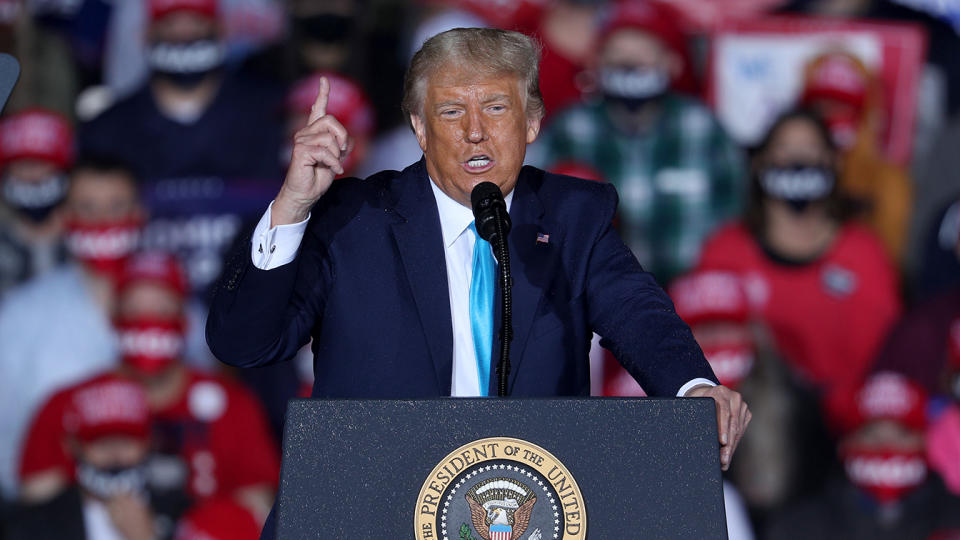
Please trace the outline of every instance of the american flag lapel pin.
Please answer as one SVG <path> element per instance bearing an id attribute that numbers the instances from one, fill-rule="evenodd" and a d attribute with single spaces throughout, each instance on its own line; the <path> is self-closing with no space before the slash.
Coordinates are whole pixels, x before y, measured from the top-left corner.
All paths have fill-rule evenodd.
<path id="1" fill-rule="evenodd" d="M 536 243 L 539 244 L 545 244 L 543 245 L 549 244 L 550 235 L 549 234 L 545 234 L 541 232 L 537 233 Z"/>

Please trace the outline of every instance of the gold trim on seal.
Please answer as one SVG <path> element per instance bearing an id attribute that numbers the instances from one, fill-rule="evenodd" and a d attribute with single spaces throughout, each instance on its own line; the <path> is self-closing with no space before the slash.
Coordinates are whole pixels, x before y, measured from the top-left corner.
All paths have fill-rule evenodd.
<path id="1" fill-rule="evenodd" d="M 484 462 L 508 460 L 536 471 L 550 483 L 559 498 L 558 502 L 564 517 L 561 540 L 584 540 L 586 536 L 586 509 L 579 487 L 571 474 L 557 458 L 543 448 L 524 440 L 506 437 L 491 437 L 477 440 L 462 446 L 449 454 L 431 471 L 419 493 L 414 516 L 414 531 L 416 540 L 442 540 L 443 536 L 436 526 L 438 512 L 442 512 L 443 504 L 442 497 L 449 485 L 463 471 Z M 544 534 L 545 540 L 554 536 Z"/>

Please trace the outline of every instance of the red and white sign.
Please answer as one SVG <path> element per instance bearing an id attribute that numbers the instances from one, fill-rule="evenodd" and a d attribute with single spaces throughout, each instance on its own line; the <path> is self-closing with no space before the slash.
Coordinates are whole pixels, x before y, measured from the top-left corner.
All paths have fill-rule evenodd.
<path id="1" fill-rule="evenodd" d="M 888 158 L 899 164 L 907 164 L 911 155 L 918 88 L 925 55 L 926 37 L 921 27 L 907 24 L 869 22 L 803 17 L 771 16 L 745 20 L 728 20 L 714 30 L 707 79 L 707 100 L 713 105 L 721 122 L 731 135 L 742 144 L 756 145 L 777 115 L 796 104 L 802 90 L 805 65 L 815 57 L 829 51 L 842 50 L 852 54 L 862 61 L 879 79 L 884 117 L 884 124 L 880 137 L 881 148 Z"/>

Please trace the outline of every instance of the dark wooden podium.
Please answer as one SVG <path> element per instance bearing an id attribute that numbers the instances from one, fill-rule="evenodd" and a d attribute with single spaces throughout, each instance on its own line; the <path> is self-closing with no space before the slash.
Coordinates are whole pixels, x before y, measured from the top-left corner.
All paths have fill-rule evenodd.
<path id="1" fill-rule="evenodd" d="M 446 399 L 426 400 L 293 400 L 288 407 L 279 498 L 278 539 L 430 539 L 467 540 L 628 539 L 727 538 L 718 449 L 715 407 L 711 399 L 630 399 L 608 398 L 568 399 Z"/>

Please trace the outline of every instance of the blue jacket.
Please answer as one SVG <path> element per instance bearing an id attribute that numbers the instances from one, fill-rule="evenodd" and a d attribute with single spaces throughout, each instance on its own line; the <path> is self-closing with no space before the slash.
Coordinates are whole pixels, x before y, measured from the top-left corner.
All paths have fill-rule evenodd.
<path id="1" fill-rule="evenodd" d="M 450 395 L 452 367 L 452 328 L 444 252 L 437 206 L 422 159 L 401 172 L 385 171 L 365 180 L 337 179 L 315 207 L 296 260 L 267 272 L 252 266 L 248 242 L 241 246 L 228 263 L 213 298 L 206 330 L 209 347 L 222 362 L 241 367 L 260 366 L 288 359 L 312 337 L 315 378 L 312 396 L 330 398 L 424 398 Z M 509 238 L 513 282 L 513 339 L 511 349 L 510 395 L 518 397 L 590 395 L 589 349 L 593 331 L 651 396 L 673 396 L 686 381 L 700 377 L 716 380 L 689 329 L 676 314 L 669 298 L 638 262 L 611 226 L 618 200 L 613 186 L 548 173 L 532 167 L 521 169 L 510 211 L 513 226 Z M 490 369 L 489 395 L 496 395 L 496 369 Z M 500 360 L 494 335 L 493 366 Z M 538 232 L 550 237 L 538 242 Z"/>

